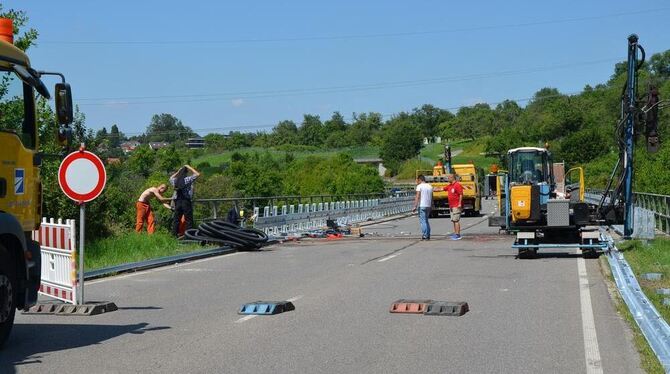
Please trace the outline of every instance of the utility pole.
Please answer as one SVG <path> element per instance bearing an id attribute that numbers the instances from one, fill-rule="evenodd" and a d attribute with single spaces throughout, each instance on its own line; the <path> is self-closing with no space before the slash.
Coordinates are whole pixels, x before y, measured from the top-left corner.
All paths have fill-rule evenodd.
<path id="1" fill-rule="evenodd" d="M 632 33 L 628 38 L 628 72 L 626 92 L 623 103 L 626 116 L 626 120 L 624 133 L 625 145 L 623 165 L 625 175 L 624 186 L 624 239 L 630 239 L 633 233 L 634 215 L 632 186 L 633 176 L 634 129 L 636 112 L 636 85 L 638 61 L 637 59 L 638 41 L 638 36 Z"/>

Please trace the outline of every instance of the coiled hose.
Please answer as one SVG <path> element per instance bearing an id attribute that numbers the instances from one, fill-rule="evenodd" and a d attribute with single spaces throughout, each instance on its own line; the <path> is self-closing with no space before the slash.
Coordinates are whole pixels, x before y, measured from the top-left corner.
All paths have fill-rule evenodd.
<path id="1" fill-rule="evenodd" d="M 251 228 L 243 228 L 222 220 L 210 220 L 200 224 L 197 229 L 187 229 L 184 236 L 188 239 L 213 243 L 229 246 L 236 249 L 259 249 L 268 242 L 268 235 L 259 230 Z"/>

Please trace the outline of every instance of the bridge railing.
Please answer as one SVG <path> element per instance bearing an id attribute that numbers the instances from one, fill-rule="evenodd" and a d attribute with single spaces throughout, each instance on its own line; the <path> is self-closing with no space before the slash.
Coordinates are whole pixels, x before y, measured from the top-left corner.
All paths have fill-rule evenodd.
<path id="1" fill-rule="evenodd" d="M 656 228 L 666 233 L 670 233 L 670 196 L 648 193 L 634 193 L 634 204 L 638 207 L 647 209 L 653 212 L 655 217 Z"/>
<path id="2" fill-rule="evenodd" d="M 646 209 L 652 212 L 653 211 L 656 229 L 670 234 L 670 196 L 650 193 L 633 192 L 633 196 L 634 206 L 640 208 Z M 586 195 L 586 200 L 591 203 L 599 203 L 603 192 L 602 190 L 592 189 L 588 189 Z M 609 197 L 608 195 L 606 202 L 609 202 L 611 198 L 611 192 Z"/>
<path id="3" fill-rule="evenodd" d="M 247 210 L 252 211 L 255 217 L 254 227 L 264 231 L 269 234 L 277 234 L 295 232 L 302 232 L 316 229 L 326 226 L 329 219 L 341 226 L 411 212 L 413 204 L 414 192 L 404 191 L 395 193 L 373 194 L 290 196 L 257 197 L 243 198 L 197 199 L 195 203 L 210 207 L 211 218 L 223 218 L 231 207 L 244 205 Z"/>

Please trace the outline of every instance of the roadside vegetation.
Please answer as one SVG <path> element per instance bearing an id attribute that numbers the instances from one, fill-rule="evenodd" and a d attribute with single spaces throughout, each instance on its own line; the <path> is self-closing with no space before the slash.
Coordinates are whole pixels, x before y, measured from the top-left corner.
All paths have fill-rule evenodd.
<path id="1" fill-rule="evenodd" d="M 111 237 L 98 240 L 93 242 L 86 246 L 85 259 L 85 268 L 88 270 L 94 270 L 107 267 L 152 259 L 203 250 L 214 247 L 205 247 L 195 243 L 182 244 L 174 239 L 167 231 L 161 230 L 152 235 L 140 234 L 133 232 L 127 232 Z"/>
<path id="2" fill-rule="evenodd" d="M 670 288 L 670 237 L 660 237 L 656 239 L 646 242 L 636 240 L 618 243 L 617 247 L 623 252 L 626 259 L 630 265 L 644 293 L 665 320 L 670 322 L 670 306 L 663 305 L 663 299 L 670 297 L 670 295 L 660 295 L 655 291 L 660 288 Z M 640 354 L 642 367 L 647 373 L 665 373 L 664 369 L 646 341 L 624 301 L 620 297 L 616 290 L 612 290 L 615 296 L 615 301 L 618 312 L 625 318 L 633 330 L 635 347 Z M 662 273 L 662 279 L 657 281 L 644 280 L 640 276 L 645 273 Z M 609 271 L 609 266 L 605 258 L 601 258 L 601 266 L 610 281 L 611 286 L 614 287 L 612 275 Z"/>
<path id="3" fill-rule="evenodd" d="M 606 279 L 608 289 L 615 307 L 620 316 L 625 319 L 631 329 L 633 337 L 633 343 L 639 355 L 641 368 L 645 373 L 652 374 L 663 374 L 665 371 L 655 354 L 646 340 L 624 301 L 618 293 L 608 262 L 604 255 L 599 258 L 601 270 Z"/>
<path id="4" fill-rule="evenodd" d="M 670 238 L 662 237 L 645 243 L 641 241 L 635 241 L 625 242 L 618 244 L 618 248 L 624 252 L 624 256 L 631 266 L 642 288 L 647 296 L 652 302 L 656 308 L 666 321 L 670 321 L 670 306 L 666 306 L 662 304 L 664 298 L 670 298 L 670 295 L 660 295 L 656 293 L 656 289 L 661 288 L 666 288 L 670 289 Z M 641 279 L 640 275 L 646 273 L 662 273 L 662 280 L 652 281 Z"/>

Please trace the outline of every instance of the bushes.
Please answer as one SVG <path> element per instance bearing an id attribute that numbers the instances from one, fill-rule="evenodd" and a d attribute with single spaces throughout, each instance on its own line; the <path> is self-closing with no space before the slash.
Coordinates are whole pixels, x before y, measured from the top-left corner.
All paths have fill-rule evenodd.
<path id="1" fill-rule="evenodd" d="M 412 159 L 406 161 L 402 163 L 400 167 L 397 175 L 397 179 L 404 180 L 410 180 L 414 181 L 416 177 L 416 170 L 426 170 L 430 171 L 429 175 L 432 175 L 432 169 L 434 165 L 433 163 L 422 160 Z"/>

